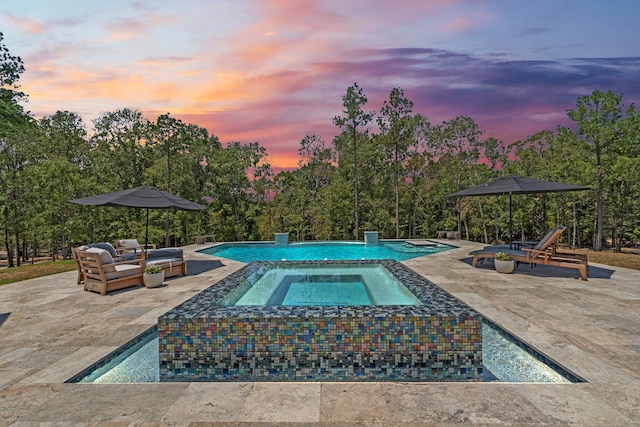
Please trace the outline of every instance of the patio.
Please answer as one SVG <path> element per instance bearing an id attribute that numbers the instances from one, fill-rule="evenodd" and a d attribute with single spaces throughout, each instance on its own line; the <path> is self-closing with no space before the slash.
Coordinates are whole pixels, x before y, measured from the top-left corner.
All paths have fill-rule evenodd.
<path id="1" fill-rule="evenodd" d="M 166 286 L 152 289 L 130 288 L 103 296 L 82 290 L 76 283 L 76 271 L 0 286 L 0 426 L 16 423 L 90 423 L 110 421 L 124 424 L 153 423 L 187 424 L 192 422 L 227 423 L 370 424 L 381 425 L 449 423 L 623 425 L 640 424 L 640 271 L 591 264 L 588 281 L 575 280 L 576 271 L 542 266 L 532 269 L 522 265 L 511 275 L 496 273 L 491 262 L 474 270 L 469 252 L 484 245 L 456 240 L 457 249 L 403 262 L 407 265 L 589 382 L 574 384 L 453 383 L 204 383 L 101 384 L 64 384 L 66 380 L 155 324 L 157 317 L 245 264 L 196 253 L 203 245 L 184 247 L 190 276 L 169 279 Z"/>

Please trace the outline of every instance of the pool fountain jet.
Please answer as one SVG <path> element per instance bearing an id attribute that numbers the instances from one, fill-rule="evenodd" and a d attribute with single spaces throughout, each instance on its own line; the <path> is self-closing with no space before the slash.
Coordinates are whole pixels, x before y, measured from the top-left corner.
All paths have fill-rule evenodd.
<path id="1" fill-rule="evenodd" d="M 281 245 L 288 244 L 289 240 L 289 233 L 287 232 L 283 233 L 275 233 L 275 244 L 277 245 Z"/>
<path id="2" fill-rule="evenodd" d="M 365 231 L 364 234 L 364 238 L 365 244 L 375 245 L 379 244 L 379 232 L 377 231 Z"/>

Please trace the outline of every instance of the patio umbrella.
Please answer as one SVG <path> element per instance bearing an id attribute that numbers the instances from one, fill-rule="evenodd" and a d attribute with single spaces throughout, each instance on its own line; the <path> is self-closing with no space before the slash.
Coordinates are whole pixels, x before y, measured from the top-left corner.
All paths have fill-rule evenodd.
<path id="1" fill-rule="evenodd" d="M 149 209 L 163 209 L 172 208 L 180 210 L 194 211 L 207 209 L 205 207 L 152 186 L 143 186 L 89 197 L 70 200 L 69 202 L 84 205 L 122 207 L 145 208 L 146 212 L 145 253 L 148 242 Z"/>
<path id="2" fill-rule="evenodd" d="M 509 195 L 509 238 L 512 239 L 512 194 L 524 194 L 573 191 L 589 190 L 590 188 L 582 186 L 551 181 L 540 180 L 531 178 L 516 176 L 505 176 L 496 180 L 447 195 L 447 198 L 472 196 Z"/>

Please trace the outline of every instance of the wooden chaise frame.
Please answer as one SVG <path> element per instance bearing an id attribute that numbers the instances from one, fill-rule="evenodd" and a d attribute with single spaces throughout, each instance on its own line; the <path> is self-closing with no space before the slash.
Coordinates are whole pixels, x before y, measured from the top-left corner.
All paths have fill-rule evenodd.
<path id="1" fill-rule="evenodd" d="M 588 264 L 586 255 L 570 254 L 561 254 L 557 253 L 555 244 L 557 239 L 564 231 L 567 227 L 559 226 L 550 231 L 534 248 L 523 248 L 519 250 L 514 250 L 503 248 L 485 248 L 481 250 L 472 252 L 473 256 L 472 266 L 476 267 L 478 261 L 494 258 L 497 252 L 504 252 L 510 255 L 511 259 L 517 262 L 523 262 L 528 263 L 532 267 L 536 264 L 540 264 L 575 269 L 577 270 L 582 280 L 587 280 Z"/>

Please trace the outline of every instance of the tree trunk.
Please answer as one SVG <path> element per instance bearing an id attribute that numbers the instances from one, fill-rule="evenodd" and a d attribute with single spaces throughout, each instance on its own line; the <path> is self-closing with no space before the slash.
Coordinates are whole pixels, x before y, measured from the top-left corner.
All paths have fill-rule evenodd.
<path id="1" fill-rule="evenodd" d="M 354 180 L 355 216 L 355 239 L 358 240 L 359 238 L 359 206 L 358 183 L 358 178 L 357 155 L 357 137 L 355 123 L 353 126 L 353 130 L 354 168 Z"/>
<path id="2" fill-rule="evenodd" d="M 5 216 L 5 224 L 4 231 L 5 237 L 5 246 L 7 253 L 7 264 L 9 268 L 13 267 L 14 266 L 13 259 L 13 253 L 11 245 L 9 238 L 9 234 L 8 223 Z"/>
<path id="3" fill-rule="evenodd" d="M 573 206 L 573 242 L 571 245 L 571 249 L 575 249 L 576 247 L 576 240 L 578 236 L 578 215 L 576 211 L 576 205 L 574 201 Z"/>
<path id="4" fill-rule="evenodd" d="M 477 201 L 482 226 L 483 230 L 483 233 L 484 243 L 487 244 L 489 243 L 488 234 L 488 230 L 486 222 L 484 216 L 484 214 L 481 201 Z M 468 230 L 467 231 L 467 240 L 469 239 Z"/>
<path id="5" fill-rule="evenodd" d="M 396 239 L 400 238 L 399 214 L 399 183 L 398 154 L 398 146 L 396 140 L 395 147 L 394 159 L 395 165 L 395 209 L 396 233 Z"/>
<path id="6" fill-rule="evenodd" d="M 16 265 L 17 267 L 21 266 L 21 259 L 20 261 L 21 255 L 19 234 L 16 230 L 15 236 L 16 260 Z"/>
<path id="7" fill-rule="evenodd" d="M 596 141 L 596 153 L 597 175 L 597 203 L 596 207 L 597 213 L 596 233 L 593 248 L 594 251 L 602 251 L 603 235 L 603 183 L 602 174 L 603 174 L 600 155 L 600 146 Z"/>

